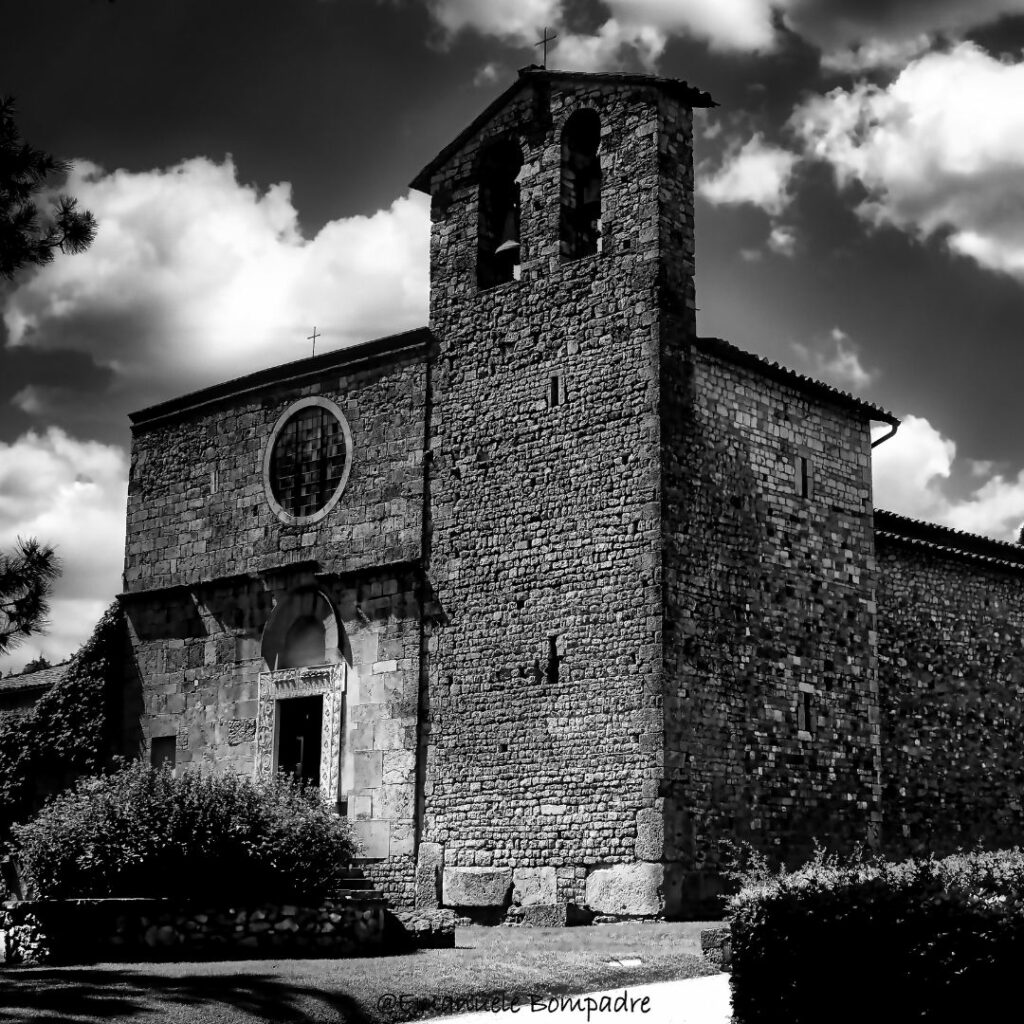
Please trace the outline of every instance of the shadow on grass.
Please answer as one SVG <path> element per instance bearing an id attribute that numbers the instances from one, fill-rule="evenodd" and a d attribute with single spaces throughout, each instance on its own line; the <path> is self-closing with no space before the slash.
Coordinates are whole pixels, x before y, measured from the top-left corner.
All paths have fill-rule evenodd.
<path id="1" fill-rule="evenodd" d="M 269 1021 L 297 1024 L 367 1024 L 371 1021 L 355 1000 L 344 994 L 296 984 L 273 977 L 249 974 L 170 977 L 152 973 L 121 972 L 102 968 L 83 967 L 72 969 L 52 970 L 44 968 L 0 970 L 0 1022 L 42 1020 L 50 1022 L 76 1022 L 149 1020 L 198 1022 Z"/>

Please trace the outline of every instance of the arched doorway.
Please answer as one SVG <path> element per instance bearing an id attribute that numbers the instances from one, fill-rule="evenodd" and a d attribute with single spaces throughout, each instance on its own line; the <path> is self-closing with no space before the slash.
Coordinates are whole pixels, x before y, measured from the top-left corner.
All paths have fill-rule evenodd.
<path id="1" fill-rule="evenodd" d="M 283 772 L 301 781 L 318 785 L 326 800 L 339 802 L 341 743 L 346 683 L 346 661 L 343 655 L 344 635 L 330 599 L 317 588 L 309 587 L 290 592 L 280 599 L 265 627 L 260 648 L 267 670 L 260 673 L 256 746 L 258 776 Z"/>

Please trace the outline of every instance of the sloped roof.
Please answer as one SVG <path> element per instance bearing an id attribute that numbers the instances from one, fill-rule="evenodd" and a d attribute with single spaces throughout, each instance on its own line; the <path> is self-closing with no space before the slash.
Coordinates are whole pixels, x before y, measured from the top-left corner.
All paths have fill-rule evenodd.
<path id="1" fill-rule="evenodd" d="M 719 338 L 693 338 L 694 347 L 723 359 L 752 370 L 767 378 L 787 384 L 815 398 L 827 400 L 860 413 L 869 419 L 886 422 L 897 427 L 901 421 L 890 412 L 819 380 L 799 373 L 762 357 L 746 351 Z"/>
<path id="2" fill-rule="evenodd" d="M 306 358 L 292 361 L 258 371 L 159 403 L 128 415 L 134 429 L 191 410 L 281 383 L 319 375 L 330 369 L 349 368 L 356 364 L 395 357 L 408 350 L 425 349 L 433 342 L 433 334 L 424 327 Z"/>
<path id="3" fill-rule="evenodd" d="M 883 542 L 890 541 L 953 557 L 1024 571 L 1024 546 L 997 540 L 910 518 L 886 510 L 876 509 L 874 513 L 876 539 Z"/>
<path id="4" fill-rule="evenodd" d="M 38 689 L 48 689 L 62 678 L 68 666 L 67 662 L 51 667 L 0 679 L 0 698 L 6 693 Z"/>
<path id="5" fill-rule="evenodd" d="M 708 93 L 691 86 L 685 81 L 653 75 L 624 73 L 591 73 L 558 71 L 533 65 L 519 70 L 517 80 L 497 98 L 425 166 L 411 182 L 411 187 L 429 195 L 431 177 L 435 169 L 440 166 L 469 139 L 482 129 L 487 122 L 519 92 L 527 86 L 545 82 L 564 82 L 568 83 L 654 86 L 681 100 L 690 107 L 712 107 L 717 105 Z"/>

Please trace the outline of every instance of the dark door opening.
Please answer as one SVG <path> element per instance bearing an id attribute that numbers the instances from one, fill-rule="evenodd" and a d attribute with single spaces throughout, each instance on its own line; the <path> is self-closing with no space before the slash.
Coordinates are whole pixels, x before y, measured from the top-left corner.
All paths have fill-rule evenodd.
<path id="1" fill-rule="evenodd" d="M 277 702 L 277 709 L 279 725 L 278 740 L 278 770 L 306 783 L 318 785 L 320 780 L 321 737 L 323 705 L 323 695 L 316 695 L 308 697 L 283 699 Z"/>

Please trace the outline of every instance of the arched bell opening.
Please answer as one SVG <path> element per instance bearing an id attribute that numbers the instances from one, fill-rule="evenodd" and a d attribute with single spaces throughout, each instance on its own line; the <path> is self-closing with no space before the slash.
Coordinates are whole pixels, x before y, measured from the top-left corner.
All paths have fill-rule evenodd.
<path id="1" fill-rule="evenodd" d="M 518 176 L 522 166 L 522 154 L 518 145 L 510 139 L 502 139 L 488 145 L 481 154 L 478 167 L 479 195 L 478 220 L 478 250 L 477 273 L 479 287 L 486 288 L 518 279 L 521 261 L 521 242 L 520 191 Z"/>
<path id="2" fill-rule="evenodd" d="M 598 253 L 601 247 L 601 210 L 602 175 L 600 155 L 600 118 L 593 109 L 577 110 L 568 120 L 562 134 L 562 164 L 560 218 L 560 239 L 561 253 L 564 259 L 571 260 Z"/>

